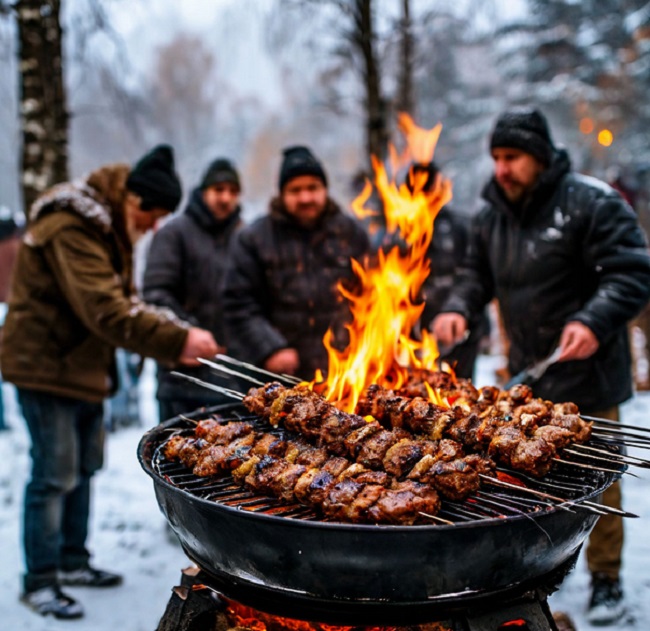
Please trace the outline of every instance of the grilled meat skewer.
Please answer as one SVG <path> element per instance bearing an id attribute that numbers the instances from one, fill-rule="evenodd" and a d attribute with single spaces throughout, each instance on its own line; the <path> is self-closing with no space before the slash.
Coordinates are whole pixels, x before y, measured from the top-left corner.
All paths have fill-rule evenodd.
<path id="1" fill-rule="evenodd" d="M 243 401 L 248 409 L 267 418 L 274 425 L 281 424 L 325 445 L 334 453 L 344 454 L 351 440 L 344 437 L 351 431 L 362 435 L 375 434 L 366 442 L 392 445 L 400 437 L 394 433 L 404 429 L 436 439 L 446 436 L 463 443 L 471 451 L 491 455 L 504 465 L 540 477 L 548 472 L 558 451 L 571 442 L 584 442 L 590 436 L 591 424 L 582 420 L 577 414 L 577 408 L 573 403 L 557 404 L 533 398 L 529 386 L 514 386 L 505 394 L 497 388 L 487 387 L 480 390 L 473 408 L 467 410 L 460 406 L 448 409 L 421 398 L 410 399 L 376 385 L 370 386 L 359 403 L 358 411 L 394 428 L 392 432 L 371 423 L 364 426 L 362 418 L 342 412 L 306 386 L 288 388 L 272 383 L 258 389 L 251 389 Z M 353 451 L 350 455 L 359 459 L 359 452 Z M 367 466 L 373 466 L 372 461 L 366 460 Z"/>
<path id="2" fill-rule="evenodd" d="M 323 449 L 315 448 L 302 441 L 288 441 L 271 434 L 259 434 L 241 427 L 242 423 L 223 425 L 221 433 L 215 421 L 202 421 L 197 426 L 195 437 L 173 436 L 164 447 L 165 457 L 170 460 L 179 459 L 198 475 L 211 475 L 231 470 L 235 481 L 255 492 L 276 497 L 284 501 L 296 501 L 317 507 L 326 515 L 334 519 L 357 522 L 405 524 L 414 524 L 422 512 L 435 516 L 440 507 L 440 497 L 431 486 L 410 480 L 399 482 L 385 472 L 373 471 L 340 457 L 327 458 Z M 196 436 L 210 436 L 214 442 L 210 443 L 205 438 Z"/>
<path id="3" fill-rule="evenodd" d="M 429 456 L 428 462 L 431 467 L 438 460 L 458 460 L 457 464 L 443 467 L 438 464 L 439 476 L 430 474 L 430 484 L 450 499 L 463 499 L 480 487 L 479 474 L 494 475 L 494 463 L 487 457 L 466 456 L 459 445 L 453 459 L 444 450 L 438 453 L 440 441 L 433 441 L 414 436 L 402 428 L 387 430 L 377 421 L 367 421 L 359 416 L 341 411 L 307 386 L 300 385 L 293 388 L 278 388 L 276 384 L 268 384 L 262 388 L 250 390 L 242 402 L 250 411 L 266 417 L 273 426 L 282 425 L 288 430 L 297 432 L 308 440 L 313 440 L 334 455 L 348 455 L 355 461 L 371 468 L 385 470 L 400 478 L 408 474 L 409 479 L 418 479 L 418 473 L 408 473 L 422 456 Z"/>

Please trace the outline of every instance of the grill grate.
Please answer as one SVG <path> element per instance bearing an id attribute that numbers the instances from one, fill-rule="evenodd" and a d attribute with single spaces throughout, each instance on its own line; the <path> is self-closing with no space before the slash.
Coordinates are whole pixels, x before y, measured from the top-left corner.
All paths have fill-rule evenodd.
<path id="1" fill-rule="evenodd" d="M 198 477 L 181 463 L 168 461 L 163 454 L 164 440 L 155 446 L 151 461 L 154 471 L 172 485 L 195 496 L 227 506 L 247 511 L 306 521 L 334 522 L 310 507 L 295 503 L 290 504 L 271 497 L 258 495 L 239 486 L 230 475 L 222 476 Z M 455 523 L 466 523 L 474 521 L 530 515 L 562 506 L 566 511 L 579 508 L 574 505 L 567 507 L 562 502 L 537 498 L 517 489 L 498 487 L 486 484 L 481 490 L 461 502 L 443 499 L 438 518 Z M 594 493 L 606 483 L 607 474 L 593 469 L 581 468 L 561 463 L 555 463 L 551 471 L 542 480 L 500 467 L 498 471 L 505 473 L 525 483 L 527 488 L 549 494 L 566 502 L 582 500 Z M 168 426 L 169 434 L 190 434 L 193 430 L 193 421 L 209 417 L 224 423 L 232 421 L 245 421 L 251 423 L 257 431 L 287 435 L 284 430 L 272 427 L 266 420 L 249 413 L 240 403 L 222 407 L 217 414 L 195 413 Z M 574 462 L 598 467 L 598 461 L 586 455 L 573 455 L 569 458 Z M 592 439 L 588 444 L 617 453 L 617 448 L 606 441 Z M 621 464 L 621 472 L 626 468 Z"/>

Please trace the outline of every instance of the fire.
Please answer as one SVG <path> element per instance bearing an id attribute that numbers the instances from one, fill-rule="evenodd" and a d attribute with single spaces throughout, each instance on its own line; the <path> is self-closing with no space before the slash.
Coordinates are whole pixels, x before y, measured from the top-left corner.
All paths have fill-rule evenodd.
<path id="1" fill-rule="evenodd" d="M 271 615 L 240 604 L 234 601 L 224 598 L 227 604 L 227 613 L 230 623 L 237 628 L 241 628 L 253 631 L 404 631 L 416 629 L 420 631 L 450 631 L 446 625 L 435 623 L 414 627 L 376 626 L 338 626 L 317 622 L 307 622 L 292 618 Z"/>
<path id="2" fill-rule="evenodd" d="M 396 245 L 386 252 L 380 250 L 374 264 L 351 261 L 360 286 L 351 292 L 339 284 L 339 291 L 348 300 L 353 318 L 348 327 L 350 342 L 343 351 L 333 347 L 331 330 L 325 335 L 324 342 L 328 352 L 328 369 L 325 383 L 312 382 L 312 386 L 343 410 L 353 412 L 364 389 L 374 383 L 391 388 L 399 388 L 408 380 L 409 369 L 435 369 L 439 354 L 435 338 L 423 330 L 421 339 L 414 339 L 412 335 L 424 307 L 418 300 L 420 290 L 430 271 L 427 253 L 433 234 L 435 218 L 439 211 L 451 198 L 451 184 L 439 176 L 433 186 L 426 187 L 428 173 L 410 171 L 411 186 L 397 183 L 382 163 L 372 157 L 375 184 L 383 203 L 387 232 L 400 240 L 402 245 Z M 427 165 L 431 160 L 442 128 L 440 124 L 429 130 L 418 127 L 407 114 L 400 114 L 398 124 L 406 140 L 406 147 L 401 156 L 391 147 L 391 173 L 396 173 L 415 163 Z M 358 217 L 365 217 L 375 212 L 365 208 L 372 189 L 369 182 L 351 206 Z M 436 392 L 430 390 L 431 399 L 444 404 Z"/>

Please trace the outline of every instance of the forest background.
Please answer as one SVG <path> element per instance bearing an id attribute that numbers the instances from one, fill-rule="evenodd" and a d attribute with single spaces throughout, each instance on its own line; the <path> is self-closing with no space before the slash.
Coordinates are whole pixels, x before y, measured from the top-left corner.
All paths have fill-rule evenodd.
<path id="1" fill-rule="evenodd" d="M 299 143 L 309 144 L 328 168 L 333 196 L 348 205 L 369 169 L 371 153 L 386 158 L 388 143 L 397 143 L 397 112 L 408 111 L 421 127 L 444 126 L 434 158 L 453 182 L 454 208 L 471 215 L 479 206 L 480 189 L 490 173 L 487 139 L 496 115 L 509 104 L 534 103 L 548 115 L 556 142 L 568 147 L 576 169 L 611 181 L 615 173 L 631 192 L 646 230 L 650 225 L 650 3 L 645 0 L 519 0 L 507 3 L 491 0 L 252 0 L 0 0 L 0 206 L 21 210 L 51 183 L 82 175 L 107 162 L 135 160 L 157 142 L 173 144 L 186 194 L 197 182 L 203 169 L 217 154 L 232 157 L 243 172 L 245 218 L 261 215 L 274 191 L 282 146 Z"/>

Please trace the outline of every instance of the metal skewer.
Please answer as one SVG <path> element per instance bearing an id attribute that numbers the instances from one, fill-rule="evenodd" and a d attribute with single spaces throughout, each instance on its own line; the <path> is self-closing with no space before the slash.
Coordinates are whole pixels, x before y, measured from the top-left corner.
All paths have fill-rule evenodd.
<path id="1" fill-rule="evenodd" d="M 599 508 L 605 508 L 609 512 L 613 514 L 628 518 L 639 518 L 639 515 L 634 514 L 624 510 L 615 508 L 610 506 L 606 506 L 595 503 L 588 500 L 584 500 L 583 504 Z"/>
<path id="2" fill-rule="evenodd" d="M 556 496 L 522 486 L 517 485 L 502 481 L 480 473 L 479 477 L 488 483 L 496 486 L 500 486 L 517 490 L 522 492 L 529 493 L 548 500 L 552 500 L 559 503 L 553 506 L 569 512 L 573 512 L 569 507 L 583 508 L 593 513 L 601 515 L 606 514 L 607 507 L 598 505 L 598 508 L 589 505 L 585 506 L 584 504 L 578 503 Z"/>
<path id="3" fill-rule="evenodd" d="M 579 450 L 580 454 L 586 451 L 599 453 L 620 459 L 621 462 L 625 462 L 634 465 L 644 467 L 650 467 L 650 460 L 647 460 L 626 454 L 626 455 L 613 454 L 607 450 L 597 448 L 592 446 L 581 444 L 573 445 L 573 449 Z"/>
<path id="4" fill-rule="evenodd" d="M 632 425 L 628 425 L 607 419 L 596 417 L 581 415 L 579 416 L 585 420 L 594 422 L 596 424 L 601 425 L 605 425 L 609 427 L 617 428 L 628 429 L 650 433 L 650 428 L 645 428 Z"/>
<path id="5" fill-rule="evenodd" d="M 445 525 L 455 525 L 455 523 L 451 521 L 444 519 L 440 517 L 423 512 L 420 511 L 419 514 L 422 516 Z"/>
<path id="6" fill-rule="evenodd" d="M 241 401 L 244 397 L 244 394 L 236 391 L 203 381 L 199 379 L 173 370 L 170 374 L 175 377 L 183 379 L 205 388 L 212 390 Z"/>
<path id="7" fill-rule="evenodd" d="M 226 367 L 206 359 L 202 358 L 197 358 L 199 362 L 209 367 L 215 371 L 231 375 L 236 376 L 243 379 L 248 381 L 253 384 L 263 386 L 267 384 L 253 377 Z"/>
<path id="8" fill-rule="evenodd" d="M 220 360 L 252 371 L 272 377 L 273 379 L 286 381 L 295 385 L 301 382 L 301 379 L 291 375 L 274 373 L 245 362 L 238 360 L 222 354 L 217 354 L 215 357 Z"/>
<path id="9" fill-rule="evenodd" d="M 609 457 L 593 455 L 593 454 L 569 448 L 563 448 L 561 452 L 579 456 L 585 458 L 589 458 L 612 464 L 613 465 L 619 465 L 628 464 L 638 466 L 644 466 L 640 464 L 628 461 L 623 457 Z M 650 463 L 646 463 L 645 468 L 650 467 Z M 604 450 L 600 450 L 602 454 Z"/>
<path id="10" fill-rule="evenodd" d="M 566 460 L 558 458 L 553 458 L 554 462 L 585 468 L 593 470 L 607 472 L 609 473 L 626 474 L 637 478 L 640 477 L 633 473 L 626 470 L 612 469 L 607 468 L 603 467 L 590 465 Z"/>
<path id="11" fill-rule="evenodd" d="M 626 439 L 628 438 L 650 444 L 650 436 L 641 435 L 632 433 L 625 430 L 615 428 L 611 428 L 597 428 L 597 430 L 592 432 L 596 436 L 621 436 Z"/>

